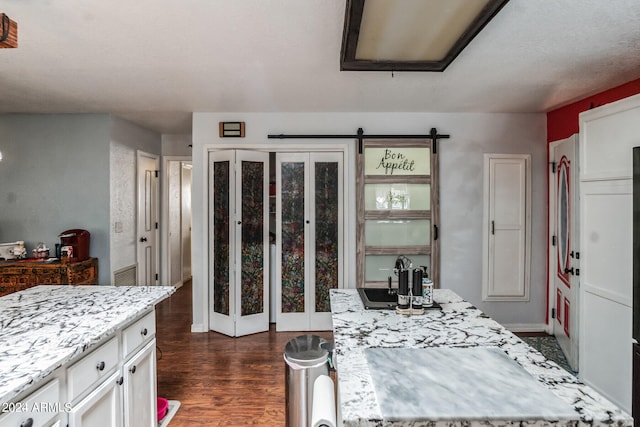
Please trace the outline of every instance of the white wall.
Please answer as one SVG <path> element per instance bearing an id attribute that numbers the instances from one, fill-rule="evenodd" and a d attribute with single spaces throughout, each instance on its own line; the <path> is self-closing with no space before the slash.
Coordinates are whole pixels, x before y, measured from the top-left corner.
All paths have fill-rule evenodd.
<path id="1" fill-rule="evenodd" d="M 110 215 L 109 224 L 111 245 L 110 250 L 111 265 L 108 271 L 109 284 L 112 280 L 112 273 L 124 267 L 128 267 L 136 262 L 136 249 L 137 245 L 136 234 L 136 168 L 137 150 L 159 155 L 161 151 L 161 136 L 158 134 L 116 117 L 112 117 L 110 141 Z M 120 223 L 122 231 L 116 232 L 116 223 Z"/>
<path id="2" fill-rule="evenodd" d="M 208 331 L 208 284 L 207 173 L 207 150 L 218 144 L 236 143 L 240 147 L 250 144 L 271 144 L 283 141 L 266 139 L 268 134 L 355 134 L 360 126 L 368 134 L 426 134 L 433 126 L 442 134 L 450 134 L 451 138 L 440 142 L 441 214 L 441 287 L 450 288 L 500 322 L 507 324 L 544 324 L 546 301 L 546 116 L 542 114 L 462 114 L 428 113 L 194 113 L 193 118 L 193 288 L 193 331 Z M 532 157 L 532 270 L 530 302 L 499 302 L 485 303 L 481 301 L 482 281 L 482 232 L 483 154 L 488 152 L 497 153 L 530 153 Z M 346 207 L 352 241 L 348 249 L 347 264 L 352 266 L 347 276 L 348 286 L 355 287 L 355 197 L 350 197 L 351 205 Z M 218 134 L 218 121 L 246 121 L 246 137 L 242 139 L 219 139 Z M 355 142 L 350 140 L 349 163 L 344 166 L 350 169 L 346 190 L 353 195 L 355 191 Z M 337 140 L 313 140 L 314 143 L 335 143 Z M 310 140 L 287 141 L 292 144 L 299 144 Z"/>
<path id="3" fill-rule="evenodd" d="M 162 144 L 162 156 L 191 156 L 192 150 L 190 146 L 192 143 L 192 136 L 189 134 L 165 134 L 161 136 Z"/>

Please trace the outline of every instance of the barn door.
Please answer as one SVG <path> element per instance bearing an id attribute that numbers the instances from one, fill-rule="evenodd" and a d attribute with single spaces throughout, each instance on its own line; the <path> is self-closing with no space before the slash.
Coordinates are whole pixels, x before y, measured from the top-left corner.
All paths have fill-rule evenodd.
<path id="1" fill-rule="evenodd" d="M 232 336 L 239 336 L 268 330 L 269 324 L 268 302 L 269 298 L 268 181 L 268 153 L 235 150 L 211 152 L 209 165 L 210 183 L 209 187 L 210 271 L 209 287 L 210 329 Z"/>

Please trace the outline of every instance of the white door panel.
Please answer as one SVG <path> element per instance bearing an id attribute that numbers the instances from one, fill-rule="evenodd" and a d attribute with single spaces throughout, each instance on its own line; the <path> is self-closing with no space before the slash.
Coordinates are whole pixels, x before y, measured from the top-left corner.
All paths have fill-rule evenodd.
<path id="1" fill-rule="evenodd" d="M 490 301 L 511 300 L 509 301 L 528 300 L 529 296 L 530 202 L 530 155 L 515 155 L 485 154 L 485 170 L 484 253 L 483 300 Z"/>
<path id="2" fill-rule="evenodd" d="M 157 275 L 158 267 L 158 236 L 159 226 L 158 222 L 159 202 L 158 188 L 159 170 L 159 160 L 158 156 L 138 151 L 137 156 L 137 174 L 138 178 L 137 195 L 137 243 L 138 285 L 157 285 L 158 281 Z"/>

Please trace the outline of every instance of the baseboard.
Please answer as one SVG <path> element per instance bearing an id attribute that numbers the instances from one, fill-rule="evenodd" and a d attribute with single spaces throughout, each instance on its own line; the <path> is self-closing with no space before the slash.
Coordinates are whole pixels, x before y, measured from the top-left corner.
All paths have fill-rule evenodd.
<path id="1" fill-rule="evenodd" d="M 547 324 L 503 324 L 504 327 L 512 332 L 517 333 L 535 333 L 540 332 L 547 333 Z"/>
<path id="2" fill-rule="evenodd" d="M 194 333 L 203 333 L 208 332 L 208 328 L 201 324 L 192 324 L 191 328 L 191 332 Z"/>

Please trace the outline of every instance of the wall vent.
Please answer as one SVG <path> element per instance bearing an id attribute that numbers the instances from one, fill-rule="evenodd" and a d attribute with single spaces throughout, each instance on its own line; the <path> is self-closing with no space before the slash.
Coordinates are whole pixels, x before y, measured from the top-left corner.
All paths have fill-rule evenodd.
<path id="1" fill-rule="evenodd" d="M 133 265 L 123 268 L 114 272 L 113 285 L 118 286 L 135 286 L 137 283 L 137 264 L 133 264 Z"/>

